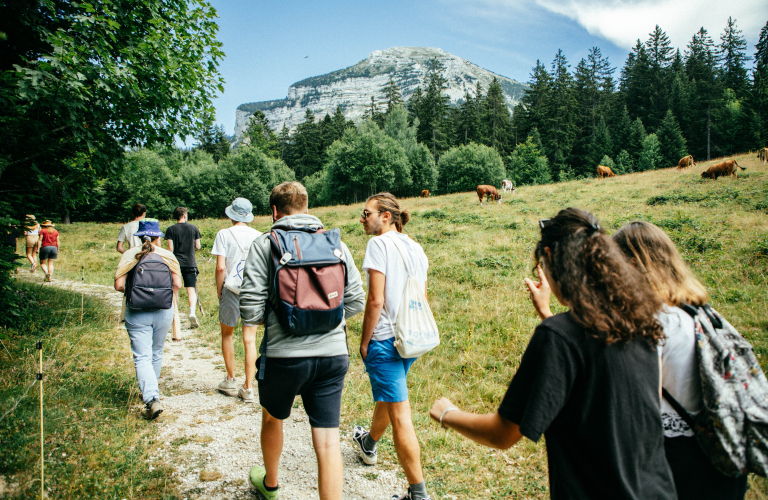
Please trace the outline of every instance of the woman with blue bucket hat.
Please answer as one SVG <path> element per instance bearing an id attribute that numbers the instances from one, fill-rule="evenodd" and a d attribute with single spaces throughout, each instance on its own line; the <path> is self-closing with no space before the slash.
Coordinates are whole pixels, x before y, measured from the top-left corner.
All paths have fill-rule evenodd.
<path id="1" fill-rule="evenodd" d="M 141 415 L 148 420 L 156 418 L 163 410 L 159 400 L 159 389 L 158 380 L 161 372 L 163 349 L 166 337 L 174 319 L 175 308 L 171 302 L 170 307 L 160 308 L 151 307 L 134 308 L 135 303 L 126 303 L 125 324 L 130 339 L 137 379 L 145 406 Z M 114 287 L 118 291 L 126 293 L 126 282 L 130 277 L 130 283 L 138 283 L 141 278 L 136 279 L 137 269 L 143 274 L 146 267 L 148 277 L 150 268 L 164 270 L 163 263 L 170 270 L 172 291 L 176 292 L 182 287 L 182 278 L 179 264 L 173 253 L 161 248 L 160 237 L 164 236 L 156 219 L 146 219 L 139 221 L 139 230 L 133 235 L 142 239 L 142 246 L 132 247 L 123 254 L 117 268 Z M 151 301 L 155 289 L 149 288 L 144 290 Z"/>

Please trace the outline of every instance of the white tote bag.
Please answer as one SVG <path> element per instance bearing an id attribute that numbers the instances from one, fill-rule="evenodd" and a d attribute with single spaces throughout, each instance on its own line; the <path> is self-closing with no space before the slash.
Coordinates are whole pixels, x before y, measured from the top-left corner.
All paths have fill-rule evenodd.
<path id="1" fill-rule="evenodd" d="M 437 326 L 421 285 L 411 272 L 407 262 L 393 238 L 393 243 L 404 262 L 408 276 L 407 282 L 402 296 L 398 313 L 395 323 L 395 346 L 402 358 L 416 358 L 430 351 L 439 345 L 439 334 Z M 392 321 L 385 304 L 384 308 L 388 318 Z"/>

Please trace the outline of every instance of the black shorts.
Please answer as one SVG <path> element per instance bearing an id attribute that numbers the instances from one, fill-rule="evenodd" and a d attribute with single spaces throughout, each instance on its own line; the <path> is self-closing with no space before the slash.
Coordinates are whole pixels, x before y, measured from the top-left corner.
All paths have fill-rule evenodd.
<path id="1" fill-rule="evenodd" d="M 197 280 L 197 275 L 200 273 L 196 267 L 180 267 L 180 271 L 183 279 L 183 285 L 190 288 L 195 287 Z"/>
<path id="2" fill-rule="evenodd" d="M 304 406 L 312 428 L 339 428 L 341 399 L 345 376 L 349 366 L 349 357 L 345 355 L 329 357 L 267 358 L 263 380 L 258 379 L 261 357 L 256 360 L 259 402 L 275 418 L 283 420 L 290 416 L 295 396 L 301 395 Z"/>

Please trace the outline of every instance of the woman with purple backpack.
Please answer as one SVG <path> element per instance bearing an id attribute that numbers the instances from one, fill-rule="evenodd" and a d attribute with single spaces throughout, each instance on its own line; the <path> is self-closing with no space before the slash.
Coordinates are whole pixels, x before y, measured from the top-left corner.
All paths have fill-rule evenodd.
<path id="1" fill-rule="evenodd" d="M 115 290 L 125 293 L 124 301 L 126 301 L 125 324 L 130 339 L 137 379 L 145 406 L 142 412 L 144 418 L 150 420 L 155 419 L 163 410 L 159 400 L 159 391 L 158 380 L 161 373 L 163 349 L 166 337 L 174 319 L 174 308 L 171 301 L 170 306 L 157 309 L 146 307 L 140 309 L 132 307 L 131 297 L 132 285 L 136 280 L 136 269 L 143 271 L 138 265 L 148 261 L 165 264 L 170 271 L 171 277 L 171 287 L 174 295 L 182 287 L 182 278 L 179 264 L 173 253 L 161 248 L 160 237 L 164 236 L 157 220 L 146 219 L 139 221 L 139 230 L 133 235 L 141 238 L 143 244 L 129 249 L 123 253 L 116 272 L 114 286 Z M 151 253 L 157 254 L 161 259 L 144 259 Z"/>

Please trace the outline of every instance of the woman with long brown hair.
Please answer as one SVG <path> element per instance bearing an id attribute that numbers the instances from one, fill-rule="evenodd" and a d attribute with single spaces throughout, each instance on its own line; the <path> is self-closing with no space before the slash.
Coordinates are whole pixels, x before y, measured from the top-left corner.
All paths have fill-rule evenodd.
<path id="1" fill-rule="evenodd" d="M 25 228 L 26 252 L 26 257 L 31 265 L 30 272 L 34 273 L 37 267 L 37 262 L 36 258 L 39 250 L 40 236 L 40 225 L 36 220 L 35 216 L 31 214 L 26 215 Z"/>
<path id="2" fill-rule="evenodd" d="M 662 358 L 662 385 L 689 414 L 696 415 L 703 407 L 701 384 L 695 346 L 696 340 L 695 326 L 692 317 L 678 306 L 684 304 L 703 307 L 708 301 L 708 293 L 685 263 L 673 242 L 664 231 L 651 223 L 638 221 L 627 224 L 613 235 L 614 240 L 631 263 L 640 270 L 665 306 L 657 315 L 664 328 L 665 342 L 658 348 Z M 703 453 L 694 436 L 693 431 L 664 397 L 661 406 L 661 413 L 665 442 L 665 452 L 673 474 L 679 499 L 696 499 L 739 500 L 745 497 L 748 476 L 733 478 L 725 476 L 716 469 Z"/>
<path id="3" fill-rule="evenodd" d="M 507 449 L 525 436 L 535 442 L 544 434 L 547 442 L 551 498 L 676 499 L 673 479 L 664 455 L 663 438 L 660 417 L 659 361 L 655 346 L 663 336 L 662 327 L 653 316 L 662 304 L 641 274 L 629 264 L 592 214 L 570 207 L 553 218 L 539 221 L 541 236 L 534 253 L 539 282 L 525 280 L 534 307 L 542 320 L 534 333 L 498 410 L 494 413 L 479 415 L 461 411 L 445 398 L 438 400 L 429 412 L 433 419 L 475 441 L 490 447 Z M 569 311 L 554 316 L 550 310 L 550 291 Z"/>

